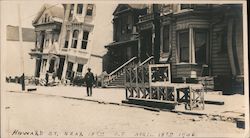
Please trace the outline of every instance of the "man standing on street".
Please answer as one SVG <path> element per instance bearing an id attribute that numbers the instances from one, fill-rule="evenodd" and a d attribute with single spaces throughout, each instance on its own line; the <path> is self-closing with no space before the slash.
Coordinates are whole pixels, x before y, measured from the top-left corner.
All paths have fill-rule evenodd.
<path id="1" fill-rule="evenodd" d="M 88 72 L 86 73 L 84 78 L 85 78 L 86 83 L 87 87 L 87 96 L 92 96 L 92 88 L 94 81 L 94 77 L 93 73 L 92 73 L 90 68 L 88 68 Z"/>

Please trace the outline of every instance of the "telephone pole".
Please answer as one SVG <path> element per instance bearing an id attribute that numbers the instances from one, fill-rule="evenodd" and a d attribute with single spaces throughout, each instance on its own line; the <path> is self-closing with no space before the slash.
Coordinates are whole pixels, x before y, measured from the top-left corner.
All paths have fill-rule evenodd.
<path id="1" fill-rule="evenodd" d="M 19 41 L 20 51 L 21 67 L 21 71 L 22 75 L 20 81 L 22 89 L 22 91 L 25 91 L 25 82 L 24 67 L 24 61 L 23 52 L 23 48 L 22 43 L 23 45 L 22 41 L 23 42 L 22 32 L 22 28 L 21 15 L 20 4 L 18 4 L 18 14 L 19 30 Z"/>

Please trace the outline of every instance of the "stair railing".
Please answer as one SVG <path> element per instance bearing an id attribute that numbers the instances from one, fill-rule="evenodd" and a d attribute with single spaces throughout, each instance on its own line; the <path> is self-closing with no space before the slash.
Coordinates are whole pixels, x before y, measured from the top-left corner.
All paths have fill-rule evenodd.
<path id="1" fill-rule="evenodd" d="M 115 79 L 123 73 L 124 73 L 124 71 L 125 67 L 129 65 L 134 64 L 134 62 L 137 57 L 134 57 L 132 58 L 116 69 L 106 76 L 104 76 L 103 81 L 103 85 L 109 85 L 109 83 Z"/>
<path id="2" fill-rule="evenodd" d="M 144 65 L 148 64 L 152 64 L 153 62 L 154 57 L 152 56 L 151 56 L 145 60 L 137 66 L 134 68 L 134 70 Z"/>

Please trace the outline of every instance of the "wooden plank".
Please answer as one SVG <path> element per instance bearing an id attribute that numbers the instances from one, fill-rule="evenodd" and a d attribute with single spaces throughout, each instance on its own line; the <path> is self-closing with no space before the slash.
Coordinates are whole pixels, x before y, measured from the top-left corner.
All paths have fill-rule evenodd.
<path id="1" fill-rule="evenodd" d="M 163 103 L 176 104 L 177 104 L 177 102 L 171 101 L 158 100 L 154 99 L 145 99 L 139 98 L 129 97 L 128 100 L 132 100 L 145 101 L 153 102 L 160 103 L 158 102 Z"/>
<path id="2" fill-rule="evenodd" d="M 224 101 L 215 101 L 205 100 L 205 102 L 204 100 L 205 104 L 209 104 L 220 105 L 224 105 Z"/>

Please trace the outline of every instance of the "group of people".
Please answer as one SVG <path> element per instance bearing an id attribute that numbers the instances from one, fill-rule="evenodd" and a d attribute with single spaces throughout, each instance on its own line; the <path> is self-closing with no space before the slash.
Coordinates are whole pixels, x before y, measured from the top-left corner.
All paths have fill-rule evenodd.
<path id="1" fill-rule="evenodd" d="M 84 79 L 86 83 L 87 92 L 87 96 L 92 96 L 92 88 L 94 84 L 96 81 L 93 73 L 92 73 L 90 68 L 88 68 L 88 72 L 85 74 Z M 44 85 L 48 86 L 49 80 L 49 72 L 47 72 L 45 76 L 45 77 L 46 84 Z M 56 75 L 54 72 L 52 76 L 53 80 L 54 81 L 55 81 Z"/>

